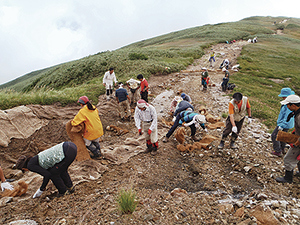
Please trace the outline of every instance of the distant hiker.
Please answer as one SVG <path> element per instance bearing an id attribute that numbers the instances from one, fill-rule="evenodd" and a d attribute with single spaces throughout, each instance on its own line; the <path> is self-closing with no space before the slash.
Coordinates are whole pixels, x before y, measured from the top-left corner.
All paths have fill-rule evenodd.
<path id="1" fill-rule="evenodd" d="M 225 77 L 224 77 L 221 85 L 223 93 L 224 92 L 228 89 L 229 76 L 229 73 L 227 69 L 225 72 Z"/>
<path id="2" fill-rule="evenodd" d="M 212 48 L 210 53 L 210 57 L 208 61 L 210 62 L 210 66 L 213 67 L 213 62 L 215 62 L 215 58 L 214 57 L 215 56 L 215 53 Z M 212 62 L 212 61 L 214 61 Z"/>
<path id="3" fill-rule="evenodd" d="M 257 37 L 254 37 L 253 39 L 253 43 L 257 43 Z"/>
<path id="4" fill-rule="evenodd" d="M 110 68 L 109 71 L 107 71 L 104 75 L 103 80 L 103 84 L 106 88 L 106 92 L 107 100 L 111 100 L 109 99 L 112 98 L 113 82 L 114 82 L 116 86 L 117 84 L 117 82 L 116 77 L 114 72 L 114 68 Z"/>
<path id="5" fill-rule="evenodd" d="M 285 176 L 276 178 L 276 181 L 282 183 L 292 183 L 293 181 L 293 171 L 296 166 L 298 166 L 298 170 L 300 171 L 300 137 L 292 146 L 288 151 L 284 157 Z M 288 122 L 294 116 L 294 120 L 295 134 L 296 135 L 300 136 L 300 97 L 297 95 L 289 95 L 285 100 L 281 101 L 282 106 L 283 105 L 287 105 L 288 109 L 292 111 L 289 115 L 287 119 Z"/>
<path id="6" fill-rule="evenodd" d="M 41 186 L 36 192 L 33 196 L 33 198 L 40 197 L 45 190 L 50 179 L 58 190 L 58 197 L 68 194 L 74 193 L 75 189 L 72 182 L 68 172 L 68 168 L 72 163 L 75 159 L 77 154 L 77 146 L 72 142 L 63 142 L 41 152 L 35 156 L 27 156 L 21 155 L 18 160 L 16 164 L 16 168 L 21 170 L 24 172 L 28 170 L 39 174 L 43 177 L 43 181 Z"/>
<path id="7" fill-rule="evenodd" d="M 184 100 L 183 100 L 179 102 L 176 107 L 175 111 L 173 115 L 175 117 L 181 112 L 189 108 L 191 108 L 194 112 L 194 107 L 188 102 Z"/>
<path id="8" fill-rule="evenodd" d="M 183 100 L 180 96 L 175 96 L 175 97 L 172 101 L 170 107 L 170 111 L 172 114 L 173 115 L 174 111 L 175 113 L 176 107 L 179 103 L 180 102 Z"/>
<path id="9" fill-rule="evenodd" d="M 146 100 L 144 101 L 148 102 L 148 92 L 149 86 L 147 80 L 142 76 L 144 75 L 140 74 L 137 77 L 137 79 L 141 82 L 140 84 L 141 90 L 140 95 L 141 93 L 141 99 Z"/>
<path id="10" fill-rule="evenodd" d="M 90 157 L 94 158 L 102 156 L 101 155 L 100 150 L 100 146 L 99 141 L 101 136 L 104 134 L 102 124 L 100 119 L 98 110 L 95 106 L 91 104 L 87 96 L 81 96 L 78 101 L 79 104 L 80 102 L 81 108 L 77 114 L 71 122 L 71 126 L 76 126 L 82 123 L 86 124 L 85 125 L 85 129 L 83 135 L 83 139 L 88 150 L 89 149 L 93 155 Z"/>
<path id="11" fill-rule="evenodd" d="M 0 166 L 0 174 L 1 186 L 1 190 L 3 191 L 7 189 L 8 190 L 13 190 L 13 186 L 7 181 L 4 175 L 3 171 L 1 167 L 1 164 Z"/>
<path id="12" fill-rule="evenodd" d="M 226 69 L 227 70 L 228 70 L 230 62 L 229 59 L 224 59 L 220 66 L 220 68 L 221 70 L 224 66 Z"/>
<path id="13" fill-rule="evenodd" d="M 273 143 L 273 147 L 274 151 L 271 153 L 277 156 L 281 156 L 284 151 L 286 144 L 285 142 L 281 142 L 276 140 L 279 129 L 280 130 L 287 132 L 288 132 L 288 130 L 294 127 L 294 117 L 290 118 L 289 122 L 287 122 L 288 115 L 292 112 L 287 106 L 288 105 L 281 105 L 281 107 L 279 115 L 277 121 L 277 125 L 273 132 L 272 131 L 271 139 Z M 281 92 L 278 96 L 283 98 L 284 101 L 289 95 L 293 95 L 296 93 L 289 88 L 283 88 L 282 87 Z"/>
<path id="14" fill-rule="evenodd" d="M 203 87 L 203 90 L 207 90 L 207 86 L 209 82 L 209 79 L 207 70 L 204 66 L 202 69 L 201 78 L 201 83 Z"/>
<path id="15" fill-rule="evenodd" d="M 124 87 L 123 89 L 123 84 L 121 81 L 118 86 L 119 87 L 115 92 L 116 99 L 118 103 L 120 108 L 120 112 L 121 120 L 125 120 L 125 114 L 130 122 L 131 119 L 131 115 L 130 102 L 130 98 L 128 94 L 126 89 Z"/>
<path id="16" fill-rule="evenodd" d="M 157 114 L 155 108 L 144 100 L 140 99 L 137 103 L 137 105 L 135 109 L 135 113 L 134 117 L 136 126 L 140 136 L 144 131 L 145 135 L 147 149 L 146 152 L 151 152 L 152 156 L 157 154 L 158 144 L 157 122 Z"/>
<path id="17" fill-rule="evenodd" d="M 251 107 L 248 98 L 244 96 L 241 93 L 237 92 L 233 94 L 233 98 L 229 103 L 229 115 L 226 120 L 226 126 L 223 132 L 221 141 L 218 147 L 221 150 L 224 146 L 225 141 L 228 135 L 231 133 L 231 137 L 230 148 L 235 149 L 237 148 L 235 144 L 235 142 L 242 128 L 246 113 L 247 111 L 248 117 L 248 123 L 251 123 L 252 119 L 251 114 Z"/>
<path id="18" fill-rule="evenodd" d="M 205 116 L 194 112 L 193 111 L 191 108 L 188 108 L 188 109 L 179 113 L 176 117 L 176 119 L 173 125 L 169 130 L 165 137 L 164 136 L 163 142 L 168 142 L 168 141 L 170 137 L 174 132 L 178 126 L 182 126 L 184 122 L 185 122 L 184 126 L 187 127 L 189 126 L 191 130 L 191 136 L 192 140 L 196 141 L 200 141 L 195 137 L 196 129 L 197 128 L 200 126 L 207 132 L 207 130 L 204 123 L 205 123 Z"/>
<path id="19" fill-rule="evenodd" d="M 131 95 L 130 94 L 131 104 L 135 104 L 140 98 L 140 95 L 138 91 L 141 82 L 137 80 L 131 78 L 131 79 L 126 82 L 126 84 L 130 91 Z"/>
<path id="20" fill-rule="evenodd" d="M 181 96 L 182 99 L 190 103 L 192 103 L 192 101 L 190 96 L 184 93 L 182 93 Z"/>

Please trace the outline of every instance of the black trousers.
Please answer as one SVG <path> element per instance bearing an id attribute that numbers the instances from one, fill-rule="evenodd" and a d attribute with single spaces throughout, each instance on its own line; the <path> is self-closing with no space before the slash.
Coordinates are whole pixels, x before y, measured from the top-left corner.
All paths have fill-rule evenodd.
<path id="1" fill-rule="evenodd" d="M 27 167 L 30 171 L 35 172 L 43 176 L 43 182 L 40 188 L 40 190 L 44 191 L 46 187 L 49 182 L 50 179 L 58 190 L 60 194 L 64 194 L 67 190 L 67 188 L 72 188 L 73 184 L 70 177 L 68 172 L 68 168 L 75 159 L 77 154 L 77 147 L 74 143 L 70 142 L 64 142 L 63 145 L 63 150 L 65 157 L 62 161 L 56 164 L 52 167 L 48 169 L 45 169 L 40 166 L 38 162 L 38 155 L 34 156 L 28 163 Z"/>
<path id="2" fill-rule="evenodd" d="M 148 91 L 145 91 L 140 93 L 141 95 L 141 99 L 146 100 L 144 101 L 148 102 Z"/>
<path id="3" fill-rule="evenodd" d="M 242 127 L 245 117 L 241 120 L 239 121 L 235 121 L 235 122 L 237 129 L 237 133 L 233 133 L 232 130 L 232 126 L 229 115 L 226 120 L 226 126 L 223 132 L 222 139 L 223 140 L 225 140 L 227 136 L 231 133 L 232 133 L 232 135 L 231 140 L 234 141 L 236 140 L 242 128 Z"/>

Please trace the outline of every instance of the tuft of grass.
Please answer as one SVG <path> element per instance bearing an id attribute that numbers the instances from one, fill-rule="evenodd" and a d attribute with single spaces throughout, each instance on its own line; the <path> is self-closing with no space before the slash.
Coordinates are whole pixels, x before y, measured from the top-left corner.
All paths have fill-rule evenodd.
<path id="1" fill-rule="evenodd" d="M 132 213 L 135 211 L 137 204 L 138 206 L 138 202 L 136 199 L 136 192 L 131 189 L 127 190 L 123 189 L 121 189 L 118 194 L 116 198 L 116 199 L 118 206 L 119 211 L 123 214 L 127 214 Z"/>

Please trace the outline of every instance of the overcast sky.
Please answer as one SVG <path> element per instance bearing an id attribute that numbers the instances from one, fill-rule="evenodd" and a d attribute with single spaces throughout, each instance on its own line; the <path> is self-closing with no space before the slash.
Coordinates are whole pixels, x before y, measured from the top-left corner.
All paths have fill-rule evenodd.
<path id="1" fill-rule="evenodd" d="M 247 1 L 233 0 L 205 0 L 96 0 L 0 0 L 0 85 L 30 72 L 77 59 L 103 51 L 114 50 L 134 42 L 172 32 L 201 25 L 235 21 L 252 16 L 273 16 L 300 17 L 299 9 L 300 1 L 296 0 L 251 0 Z"/>

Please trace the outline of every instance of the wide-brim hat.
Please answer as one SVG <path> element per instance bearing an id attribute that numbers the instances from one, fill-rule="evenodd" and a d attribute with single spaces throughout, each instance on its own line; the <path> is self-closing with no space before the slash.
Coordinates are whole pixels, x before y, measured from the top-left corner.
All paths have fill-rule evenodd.
<path id="1" fill-rule="evenodd" d="M 281 91 L 281 93 L 277 96 L 282 97 L 288 97 L 289 95 L 293 95 L 296 93 L 289 88 L 282 88 Z"/>

